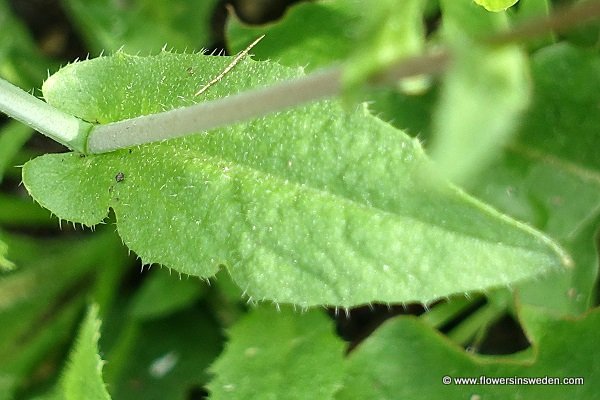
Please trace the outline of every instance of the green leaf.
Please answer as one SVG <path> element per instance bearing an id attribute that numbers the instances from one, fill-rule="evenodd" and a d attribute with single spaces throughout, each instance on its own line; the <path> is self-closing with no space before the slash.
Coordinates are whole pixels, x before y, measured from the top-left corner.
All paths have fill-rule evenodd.
<path id="1" fill-rule="evenodd" d="M 105 51 L 112 52 L 122 49 L 134 53 L 155 53 L 164 47 L 177 50 L 198 49 L 211 44 L 210 19 L 218 0 L 205 0 L 193 2 L 182 0 L 139 0 L 131 1 L 95 0 L 65 0 L 66 7 L 92 51 L 99 53 Z"/>
<path id="2" fill-rule="evenodd" d="M 595 237 L 598 226 L 600 203 L 600 164 L 597 159 L 594 145 L 600 120 L 597 110 L 600 87 L 600 58 L 597 53 L 562 43 L 537 51 L 532 60 L 532 70 L 535 86 L 533 103 L 523 122 L 518 142 L 510 146 L 506 155 L 481 176 L 481 181 L 474 189 L 474 193 L 502 210 L 547 232 L 569 249 L 574 258 L 573 268 L 549 274 L 543 279 L 521 287 L 520 303 L 534 307 L 539 312 L 561 315 L 577 315 L 583 313 L 593 304 L 595 283 L 598 271 L 598 261 Z M 568 75 L 573 79 L 563 79 Z"/>
<path id="3" fill-rule="evenodd" d="M 430 400 L 455 398 L 508 399 L 558 399 L 572 398 L 591 399 L 596 397 L 596 389 L 593 384 L 600 376 L 600 366 L 593 355 L 596 351 L 597 333 L 600 326 L 600 310 L 596 309 L 579 320 L 558 320 L 547 323 L 545 333 L 534 346 L 533 358 L 522 360 L 519 355 L 495 357 L 470 354 L 449 341 L 417 319 L 410 317 L 399 317 L 385 323 L 372 335 L 360 344 L 350 355 L 348 362 L 348 373 L 342 390 L 336 399 L 426 399 Z M 578 385 L 549 384 L 479 384 L 480 376 L 487 379 L 502 378 L 583 378 L 584 382 Z M 452 379 L 474 378 L 477 383 L 458 385 Z M 445 376 L 451 379 L 451 384 L 442 384 Z"/>
<path id="4" fill-rule="evenodd" d="M 424 46 L 425 38 L 425 29 L 423 21 L 423 15 L 426 1 L 422 0 L 407 0 L 399 2 L 394 0 L 372 2 L 369 6 L 370 10 L 357 26 L 357 36 L 361 38 L 348 60 L 348 63 L 344 71 L 343 80 L 347 90 L 352 90 L 365 82 L 375 74 L 389 67 L 402 58 L 421 54 Z M 355 11 L 364 10 L 364 2 L 355 2 Z M 410 80 L 414 85 L 418 81 L 414 78 Z M 407 87 L 409 81 L 403 81 Z"/>
<path id="5" fill-rule="evenodd" d="M 62 355 L 61 349 L 68 340 L 84 305 L 84 298 L 89 295 L 89 281 L 93 271 L 103 266 L 101 262 L 105 254 L 118 252 L 121 244 L 112 232 L 103 231 L 87 238 L 80 237 L 74 242 L 72 236 L 65 239 L 35 239 L 5 234 L 0 237 L 1 241 L 8 244 L 9 250 L 8 257 L 18 266 L 16 270 L 0 274 L 0 357 L 0 376 L 13 376 L 16 387 L 21 388 L 30 385 L 31 374 L 43 365 L 55 366 L 48 369 L 47 376 L 41 378 L 45 383 L 55 375 L 56 357 Z"/>
<path id="6" fill-rule="evenodd" d="M 15 265 L 10 261 L 6 258 L 8 247 L 4 242 L 0 241 L 0 271 L 5 270 L 3 271 L 8 271 L 14 269 Z"/>
<path id="7" fill-rule="evenodd" d="M 533 18 L 548 17 L 551 10 L 551 0 L 520 0 L 517 10 L 511 9 L 509 15 L 514 25 L 525 23 Z M 529 39 L 521 45 L 526 45 L 528 49 L 538 49 L 544 46 L 551 45 L 557 41 L 556 34 L 552 31 L 550 31 L 545 34 L 541 34 L 534 38 Z"/>
<path id="8" fill-rule="evenodd" d="M 478 4 L 482 6 L 489 11 L 496 12 L 503 11 L 517 3 L 518 0 L 473 0 Z"/>
<path id="9" fill-rule="evenodd" d="M 0 400 L 14 400 L 14 394 L 16 379 L 10 375 L 0 374 Z"/>
<path id="10" fill-rule="evenodd" d="M 203 287 L 198 279 L 192 279 L 188 277 L 173 276 L 165 271 L 153 271 L 136 294 L 133 300 L 131 311 L 132 316 L 139 319 L 146 319 L 159 317 L 171 313 L 188 305 L 197 300 L 201 293 Z"/>
<path id="11" fill-rule="evenodd" d="M 106 400 L 110 398 L 103 381 L 101 372 L 103 363 L 98 353 L 98 341 L 100 334 L 100 321 L 98 318 L 98 310 L 96 306 L 91 306 L 85 319 L 82 324 L 74 347 L 71 353 L 69 363 L 64 372 L 61 382 L 62 390 L 61 397 L 67 400 L 78 400 L 82 399 L 97 400 L 103 399 Z"/>
<path id="12" fill-rule="evenodd" d="M 16 121 L 10 121 L 0 129 L 0 183 L 2 182 L 6 169 L 13 166 L 12 163 L 16 154 L 31 135 L 33 132 L 31 128 Z"/>
<path id="13" fill-rule="evenodd" d="M 597 228 L 598 202 L 600 195 L 599 181 L 568 169 L 566 164 L 561 165 L 544 158 L 534 157 L 530 154 L 514 154 L 508 153 L 481 176 L 481 181 L 475 188 L 474 193 L 493 204 L 500 209 L 533 225 L 549 233 L 570 250 L 574 260 L 572 268 L 552 272 L 543 278 L 521 287 L 519 298 L 521 302 L 538 306 L 554 314 L 579 314 L 587 310 L 592 303 L 594 282 L 598 267 L 593 237 Z"/>
<path id="14" fill-rule="evenodd" d="M 450 294 L 513 283 L 548 271 L 568 262 L 568 257 L 547 238 L 477 202 L 453 186 L 425 179 L 429 164 L 418 142 L 361 109 L 346 113 L 337 102 L 321 102 L 245 123 L 163 143 L 96 156 L 69 154 L 45 155 L 24 166 L 24 183 L 35 199 L 59 217 L 92 226 L 104 220 L 109 207 L 114 209 L 121 238 L 147 263 L 160 263 L 183 273 L 209 277 L 225 264 L 237 284 L 252 298 L 309 305 L 324 304 L 348 306 L 370 302 L 430 301 Z M 230 59 L 165 53 L 155 57 L 141 58 L 121 54 L 68 66 L 45 83 L 43 92 L 51 104 L 85 119 L 107 122 L 185 105 L 199 100 L 193 96 L 198 87 L 225 67 Z M 210 99 L 296 75 L 296 71 L 267 62 L 245 61 L 206 93 Z"/>
<path id="15" fill-rule="evenodd" d="M 164 317 L 145 321 L 131 319 L 128 312 L 123 312 L 120 320 L 112 321 L 112 329 L 117 331 L 118 335 L 125 335 L 125 346 L 121 343 L 120 354 L 113 353 L 114 347 L 105 346 L 104 340 L 109 341 L 111 320 L 106 321 L 106 332 L 103 336 L 102 347 L 108 350 L 105 379 L 113 397 L 120 400 L 161 400 L 165 399 L 188 400 L 194 391 L 203 388 L 209 378 L 207 369 L 220 352 L 223 340 L 220 326 L 215 323 L 210 311 L 199 307 L 188 308 Z M 130 323 L 136 324 L 132 334 L 125 327 Z"/>
<path id="16" fill-rule="evenodd" d="M 364 2 L 361 8 L 359 1 L 335 0 L 314 2 L 302 2 L 290 7 L 281 20 L 268 25 L 258 27 L 244 25 L 238 18 L 230 18 L 226 27 L 226 33 L 229 49 L 234 53 L 241 52 L 251 41 L 263 34 L 267 36 L 251 51 L 259 60 L 273 59 L 284 65 L 291 66 L 303 65 L 308 72 L 317 68 L 345 58 L 355 49 L 355 44 L 360 38 L 356 33 L 355 26 L 364 14 Z M 310 35 L 305 34 L 310 31 Z"/>
<path id="17" fill-rule="evenodd" d="M 0 0 L 0 36 L 2 39 L 0 42 L 0 77 L 4 78 L 13 83 L 27 90 L 37 86 L 47 75 L 48 68 L 50 67 L 50 61 L 41 55 L 38 47 L 35 41 L 31 36 L 24 25 L 12 12 L 12 7 L 7 0 Z"/>
<path id="18" fill-rule="evenodd" d="M 600 161 L 595 150 L 597 139 L 597 128 L 600 123 L 600 113 L 597 112 L 598 96 L 600 89 L 600 57 L 596 50 L 589 50 L 563 43 L 541 49 L 535 53 L 532 63 L 535 91 L 533 104 L 524 121 L 519 139 L 523 145 L 540 151 L 567 161 L 571 161 L 584 168 L 595 172 L 600 171 Z"/>
<path id="19" fill-rule="evenodd" d="M 36 227 L 55 228 L 57 225 L 57 220 L 54 218 L 50 218 L 50 213 L 35 203 L 29 198 L 16 195 L 6 195 L 0 194 L 0 225 L 7 227 Z M 22 173 L 19 169 L 17 177 Z"/>
<path id="20" fill-rule="evenodd" d="M 277 312 L 272 306 L 254 309 L 228 331 L 229 341 L 224 352 L 211 367 L 211 372 L 216 375 L 208 386 L 212 399 L 324 399 L 332 399 L 335 392 L 340 388 L 344 373 L 343 363 L 344 343 L 335 336 L 332 322 L 321 312 L 315 311 L 299 314 L 286 307 Z"/>
<path id="21" fill-rule="evenodd" d="M 473 18 L 477 18 L 477 13 L 471 13 L 471 7 L 466 0 L 449 0 L 441 4 L 452 4 L 444 7 L 444 26 L 446 34 L 453 45 L 454 62 L 445 77 L 433 123 L 433 132 L 434 136 L 430 151 L 440 170 L 451 180 L 458 183 L 467 183 L 486 163 L 500 152 L 502 147 L 516 132 L 517 122 L 528 104 L 530 91 L 526 58 L 516 46 L 507 46 L 500 48 L 489 48 L 474 42 L 469 38 L 476 25 L 470 22 Z M 489 19 L 486 30 L 491 31 L 497 26 L 505 25 L 506 19 L 504 15 L 497 15 Z"/>

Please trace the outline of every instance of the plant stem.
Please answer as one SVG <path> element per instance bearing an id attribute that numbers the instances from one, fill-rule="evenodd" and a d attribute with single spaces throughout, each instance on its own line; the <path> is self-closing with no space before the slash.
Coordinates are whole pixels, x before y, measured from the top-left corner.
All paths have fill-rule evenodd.
<path id="1" fill-rule="evenodd" d="M 102 153 L 141 144 L 164 140 L 187 135 L 261 116 L 307 102 L 337 95 L 342 91 L 341 81 L 342 67 L 338 66 L 322 70 L 297 79 L 281 82 L 268 87 L 251 90 L 224 98 L 164 112 L 97 126 L 90 133 L 88 147 L 89 153 Z M 438 72 L 445 68 L 447 60 L 446 52 L 431 55 L 416 57 L 405 60 L 388 71 L 376 82 L 384 83 L 419 74 Z"/>
<path id="2" fill-rule="evenodd" d="M 33 128 L 49 137 L 73 150 L 81 152 L 86 152 L 87 137 L 93 125 L 61 111 L 19 88 L 5 80 L 0 78 L 0 111 L 1 111 Z"/>

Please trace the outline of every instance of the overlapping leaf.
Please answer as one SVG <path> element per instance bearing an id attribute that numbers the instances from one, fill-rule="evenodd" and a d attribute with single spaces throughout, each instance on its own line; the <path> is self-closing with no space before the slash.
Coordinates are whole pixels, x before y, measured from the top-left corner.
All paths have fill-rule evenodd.
<path id="1" fill-rule="evenodd" d="M 314 311 L 300 315 L 287 308 L 277 312 L 273 307 L 252 310 L 229 331 L 230 340 L 224 352 L 210 369 L 216 376 L 209 385 L 211 399 L 249 399 L 253 398 L 276 399 L 332 399 L 335 392 L 341 387 L 344 374 L 343 356 L 344 346 L 343 342 L 333 334 L 332 322 L 322 312 Z"/>
<path id="2" fill-rule="evenodd" d="M 596 350 L 596 333 L 600 325 L 600 312 L 596 310 L 577 320 L 557 320 L 548 323 L 543 336 L 535 346 L 534 357 L 523 360 L 517 357 L 501 360 L 471 355 L 449 342 L 414 318 L 401 317 L 387 322 L 357 348 L 349 357 L 348 375 L 344 386 L 337 399 L 359 399 L 366 398 L 389 399 L 405 398 L 416 399 L 480 398 L 485 399 L 511 399 L 540 398 L 557 399 L 572 398 L 591 399 L 596 397 L 593 382 L 599 378 L 600 368 L 593 355 Z M 546 384 L 515 384 L 514 379 L 546 379 Z M 455 379 L 474 378 L 476 383 L 457 385 Z M 513 379 L 513 384 L 489 384 L 499 378 Z M 578 338 L 569 344 L 569 351 L 565 352 L 565 338 Z M 577 383 L 566 384 L 564 379 L 583 378 Z M 548 378 L 554 379 L 552 384 L 548 384 Z"/>
<path id="3" fill-rule="evenodd" d="M 472 39 L 492 34 L 492 33 L 507 26 L 507 19 L 505 15 L 490 14 L 477 7 L 469 0 L 449 0 L 441 2 L 444 13 L 444 34 L 451 46 L 454 61 L 445 77 L 434 117 L 433 130 L 433 142 L 429 152 L 442 171 L 453 181 L 464 184 L 491 159 L 501 152 L 501 148 L 517 131 L 517 124 L 529 101 L 530 89 L 526 57 L 515 44 L 493 49 Z"/>
<path id="4" fill-rule="evenodd" d="M 323 102 L 182 139 L 96 156 L 71 154 L 49 155 L 31 161 L 24 167 L 24 182 L 37 201 L 61 218 L 92 225 L 104 220 L 109 207 L 114 209 L 121 237 L 146 263 L 159 263 L 187 274 L 210 276 L 225 264 L 235 281 L 253 298 L 303 304 L 330 304 L 347 306 L 369 302 L 429 301 L 453 293 L 512 283 L 542 273 L 569 261 L 562 251 L 540 234 L 491 210 L 450 185 L 425 179 L 428 163 L 418 143 L 363 109 L 347 113 L 335 102 Z M 72 65 L 60 71 L 43 85 L 46 99 L 55 106 L 90 121 L 107 122 L 185 105 L 200 100 L 193 95 L 199 86 L 221 71 L 228 59 L 164 53 L 156 57 L 142 58 L 121 54 Z M 298 72 L 271 63 L 246 61 L 208 91 L 208 98 L 218 97 L 294 75 Z"/>
<path id="5" fill-rule="evenodd" d="M 561 241 L 574 255 L 574 268 L 549 275 L 544 279 L 522 287 L 520 299 L 524 306 L 534 308 L 528 315 L 546 313 L 564 315 L 578 315 L 587 310 L 593 303 L 598 267 L 596 235 L 599 219 L 600 179 L 598 162 L 593 145 L 600 122 L 597 106 L 600 87 L 600 59 L 595 52 L 562 43 L 539 50 L 532 59 L 535 94 L 533 104 L 524 121 L 519 140 L 510 147 L 508 154 L 483 175 L 476 194 L 505 211 L 542 229 Z M 525 326 L 529 326 L 529 320 L 524 317 Z"/>

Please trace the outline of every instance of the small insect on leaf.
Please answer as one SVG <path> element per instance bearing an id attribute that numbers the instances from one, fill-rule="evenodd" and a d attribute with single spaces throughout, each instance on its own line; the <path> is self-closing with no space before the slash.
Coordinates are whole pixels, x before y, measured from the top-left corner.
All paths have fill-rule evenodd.
<path id="1" fill-rule="evenodd" d="M 115 177 L 116 182 L 122 182 L 125 178 L 125 176 L 123 172 L 118 172 L 116 176 Z"/>

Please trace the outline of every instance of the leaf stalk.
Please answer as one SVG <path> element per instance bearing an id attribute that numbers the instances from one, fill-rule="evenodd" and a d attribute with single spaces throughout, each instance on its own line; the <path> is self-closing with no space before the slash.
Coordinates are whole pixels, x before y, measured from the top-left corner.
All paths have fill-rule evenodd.
<path id="1" fill-rule="evenodd" d="M 88 137 L 93 125 L 80 119 L 59 110 L 18 87 L 5 80 L 0 78 L 0 111 L 1 111 L 73 150 L 84 153 L 88 152 L 86 147 Z"/>

